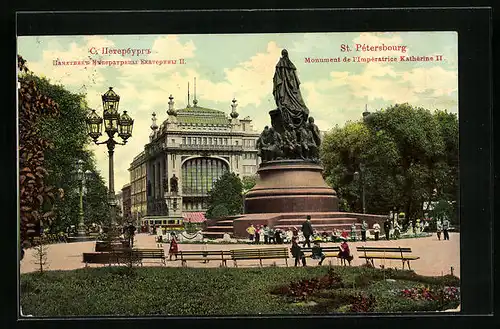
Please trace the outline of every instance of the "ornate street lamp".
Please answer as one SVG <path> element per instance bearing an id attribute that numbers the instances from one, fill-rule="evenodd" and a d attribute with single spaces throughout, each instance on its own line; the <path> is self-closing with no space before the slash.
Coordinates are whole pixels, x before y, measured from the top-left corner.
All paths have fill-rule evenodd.
<path id="1" fill-rule="evenodd" d="M 114 189 L 114 163 L 113 158 L 115 145 L 125 145 L 127 141 L 132 135 L 133 124 L 134 120 L 124 111 L 121 117 L 118 111 L 120 97 L 110 86 L 109 89 L 102 97 L 103 107 L 103 119 L 93 110 L 86 119 L 88 134 L 93 140 L 96 145 L 107 144 L 109 159 L 109 189 L 108 202 L 111 208 L 111 224 L 116 225 L 116 203 Z M 101 142 L 97 141 L 101 134 L 102 124 L 104 120 L 104 130 L 108 136 L 108 140 Z M 124 141 L 120 143 L 114 140 L 114 136 L 116 133 Z"/>
<path id="2" fill-rule="evenodd" d="M 84 220 L 83 201 L 83 190 L 85 186 L 87 181 L 92 177 L 92 171 L 88 170 L 84 172 L 83 169 L 84 161 L 80 159 L 77 160 L 75 165 L 76 169 L 75 173 L 75 177 L 79 184 L 79 220 L 77 232 L 78 236 L 82 237 L 86 235 Z"/>

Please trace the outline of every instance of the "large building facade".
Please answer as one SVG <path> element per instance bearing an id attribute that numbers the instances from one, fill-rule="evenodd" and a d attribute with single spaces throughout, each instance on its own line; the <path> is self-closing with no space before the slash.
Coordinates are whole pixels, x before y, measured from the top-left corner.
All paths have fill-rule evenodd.
<path id="1" fill-rule="evenodd" d="M 255 175 L 260 161 L 257 155 L 256 141 L 260 133 L 253 129 L 252 120 L 248 117 L 238 120 L 237 104 L 234 98 L 231 105 L 232 109 L 229 117 L 225 112 L 200 106 L 195 98 L 192 105 L 188 104 L 185 108 L 175 109 L 173 97 L 169 96 L 167 118 L 158 127 L 156 114 L 153 112 L 150 141 L 145 147 L 144 152 L 135 158 L 130 167 L 132 190 L 132 213 L 140 206 L 144 206 L 144 196 L 146 200 L 146 212 L 140 212 L 149 216 L 160 216 L 167 215 L 168 211 L 165 200 L 165 193 L 171 192 L 170 180 L 175 176 L 178 183 L 178 195 L 182 197 L 182 209 L 183 213 L 196 212 L 202 212 L 207 209 L 208 194 L 216 180 L 226 171 L 234 172 L 241 177 Z M 141 198 L 134 199 L 134 183 L 137 179 L 137 175 L 141 176 Z M 142 174 L 131 174 L 136 170 Z"/>
<path id="2" fill-rule="evenodd" d="M 147 201 L 146 188 L 147 182 L 146 178 L 147 163 L 146 159 L 145 152 L 143 151 L 133 159 L 129 169 L 130 177 L 130 198 L 131 208 L 130 210 L 132 218 L 138 221 L 139 219 L 147 214 Z"/>
<path id="3" fill-rule="evenodd" d="M 130 183 L 123 186 L 121 191 L 122 193 L 122 215 L 125 220 L 128 221 L 134 217 L 132 217 L 131 206 L 131 185 Z"/>

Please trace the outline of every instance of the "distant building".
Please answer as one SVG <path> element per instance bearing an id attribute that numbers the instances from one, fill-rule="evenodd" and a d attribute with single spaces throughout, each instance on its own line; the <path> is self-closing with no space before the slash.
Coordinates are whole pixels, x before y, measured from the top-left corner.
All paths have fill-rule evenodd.
<path id="1" fill-rule="evenodd" d="M 119 192 L 115 194 L 116 205 L 117 215 L 118 216 L 122 216 L 123 212 L 123 200 L 122 193 L 120 190 Z"/>
<path id="2" fill-rule="evenodd" d="M 131 203 L 131 184 L 127 184 L 122 187 L 122 215 L 124 219 L 128 221 L 128 220 L 132 219 L 132 215 L 131 208 L 132 204 Z"/>
<path id="3" fill-rule="evenodd" d="M 147 207 L 146 184 L 146 174 L 147 166 L 145 153 L 142 152 L 134 158 L 131 164 L 129 169 L 130 175 L 130 187 L 131 209 L 131 215 L 137 222 L 137 224 L 140 224 L 139 220 L 147 214 Z"/>
<path id="4" fill-rule="evenodd" d="M 174 174 L 178 180 L 178 195 L 182 197 L 181 207 L 186 221 L 193 216 L 187 213 L 205 212 L 208 206 L 207 200 L 208 194 L 217 179 L 226 171 L 234 172 L 241 177 L 255 175 L 260 161 L 257 155 L 256 141 L 260 134 L 253 127 L 250 117 L 238 119 L 239 115 L 236 110 L 237 104 L 234 98 L 231 104 L 231 111 L 229 115 L 220 110 L 211 109 L 199 106 L 195 95 L 192 106 L 189 102 L 189 94 L 186 108 L 174 109 L 174 98 L 170 95 L 167 113 L 168 117 L 159 127 L 156 123 L 157 117 L 153 112 L 150 138 L 150 142 L 146 144 L 143 152 L 135 158 L 130 167 L 132 191 L 132 212 L 147 201 L 146 212 L 140 212 L 149 216 L 165 216 L 169 213 L 166 204 L 166 193 L 171 193 L 170 181 Z M 140 185 L 140 197 L 134 200 L 135 191 L 134 182 Z"/>

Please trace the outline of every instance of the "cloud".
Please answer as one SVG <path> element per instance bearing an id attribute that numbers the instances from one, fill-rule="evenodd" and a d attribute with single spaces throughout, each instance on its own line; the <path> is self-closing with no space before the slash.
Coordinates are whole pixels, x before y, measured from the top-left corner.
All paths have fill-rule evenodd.
<path id="1" fill-rule="evenodd" d="M 71 41 L 73 37 L 43 37 L 42 59 L 28 64 L 36 74 L 48 76 L 52 82 L 60 83 L 73 92 L 86 91 L 89 105 L 102 115 L 102 103 L 101 96 L 111 85 L 121 97 L 119 110 L 126 110 L 134 120 L 133 135 L 125 146 L 117 146 L 115 150 L 115 190 L 119 191 L 129 180 L 128 169 L 133 158 L 143 150 L 149 139 L 152 111 L 157 112 L 158 126 L 167 118 L 168 98 L 172 93 L 176 108 L 185 107 L 187 102 L 187 81 L 191 82 L 191 105 L 194 92 L 192 82 L 196 76 L 198 105 L 217 109 L 229 113 L 232 97 L 237 99 L 240 118 L 248 116 L 252 118 L 255 129 L 260 130 L 271 122 L 268 113 L 275 105 L 272 90 L 272 81 L 276 64 L 281 55 L 282 43 L 292 45 L 289 49 L 298 68 L 303 98 L 320 130 L 325 131 L 338 124 L 360 118 L 366 104 L 371 108 L 388 106 L 395 103 L 407 102 L 430 109 L 441 108 L 456 110 L 458 83 L 456 67 L 440 66 L 436 63 L 422 65 L 418 63 L 337 63 L 333 66 L 313 66 L 299 62 L 302 56 L 341 56 L 340 44 L 403 45 L 406 41 L 407 33 L 342 33 L 328 34 L 316 33 L 293 36 L 293 42 L 285 42 L 291 37 L 278 34 L 261 36 L 266 40 L 254 49 L 260 49 L 252 53 L 232 49 L 241 60 L 236 64 L 230 65 L 214 57 L 210 67 L 202 67 L 197 59 L 204 57 L 203 49 L 197 47 L 197 41 L 210 35 L 194 36 L 189 40 L 174 35 L 137 37 L 141 45 L 136 48 L 151 48 L 152 54 L 135 57 L 144 59 L 157 60 L 185 58 L 187 65 L 135 65 L 87 67 L 65 66 L 54 67 L 51 62 L 57 58 L 64 60 L 81 60 L 91 56 L 97 59 L 121 60 L 134 58 L 130 56 L 89 54 L 89 47 L 122 47 L 114 43 L 122 39 L 111 36 L 88 36 L 81 38 L 82 42 Z M 97 163 L 103 177 L 108 180 L 108 155 L 106 146 L 94 146 L 90 148 L 95 151 Z M 402 53 L 390 51 L 380 52 L 352 52 L 348 56 L 398 56 Z M 446 52 L 457 53 L 453 43 L 445 48 Z M 411 43 L 405 55 L 409 55 L 410 49 L 420 53 L 426 49 L 411 48 Z M 217 69 L 217 80 L 209 73 Z M 421 37 L 432 39 L 432 32 Z"/>
<path id="2" fill-rule="evenodd" d="M 42 51 L 42 60 L 35 62 L 30 62 L 29 67 L 31 71 L 40 76 L 48 77 L 53 83 L 80 87 L 84 91 L 88 90 L 89 85 L 102 86 L 105 80 L 102 70 L 97 67 L 92 66 L 54 65 L 54 60 L 69 61 L 91 60 L 89 48 L 93 46 L 99 47 L 114 46 L 114 42 L 105 37 L 97 36 L 87 36 L 82 39 L 86 42 L 82 45 L 78 45 L 77 42 L 70 42 L 66 48 L 62 43 L 66 38 L 63 37 L 60 41 L 56 39 L 48 39 L 47 49 Z M 62 48 L 64 50 L 57 50 Z"/>

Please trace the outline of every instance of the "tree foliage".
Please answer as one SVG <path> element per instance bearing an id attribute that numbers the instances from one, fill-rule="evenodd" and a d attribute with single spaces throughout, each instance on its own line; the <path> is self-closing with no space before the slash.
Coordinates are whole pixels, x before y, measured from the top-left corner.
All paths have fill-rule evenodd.
<path id="1" fill-rule="evenodd" d="M 346 123 L 344 127 L 336 127 L 327 134 L 322 145 L 321 153 L 327 182 L 336 189 L 340 198 L 339 203 L 341 210 L 361 212 L 362 208 L 362 194 L 364 186 L 367 213 L 386 214 L 395 208 L 406 213 L 406 221 L 423 216 L 422 205 L 426 202 L 441 200 L 456 201 L 458 197 L 458 117 L 454 114 L 438 110 L 432 113 L 427 109 L 413 107 L 408 104 L 397 104 L 388 108 L 372 113 L 362 121 Z"/>
<path id="2" fill-rule="evenodd" d="M 231 172 L 225 172 L 215 183 L 213 188 L 209 193 L 208 199 L 209 207 L 205 216 L 209 219 L 238 214 L 242 213 L 243 209 L 243 199 L 242 195 L 243 191 L 243 185 L 241 179 L 235 174 Z"/>
<path id="3" fill-rule="evenodd" d="M 243 189 L 244 193 L 245 193 L 250 190 L 256 185 L 258 177 L 257 175 L 254 175 L 250 176 L 244 176 L 242 179 Z"/>
<path id="4" fill-rule="evenodd" d="M 59 116 L 59 106 L 54 100 L 41 93 L 34 81 L 19 78 L 18 102 L 19 122 L 19 166 L 20 170 L 19 177 L 20 217 L 20 239 L 22 243 L 26 242 L 39 235 L 40 226 L 45 223 L 49 223 L 54 219 L 53 205 L 57 198 L 57 194 L 62 197 L 63 191 L 47 184 L 46 180 L 49 173 L 46 169 L 45 153 L 55 145 L 48 140 L 40 136 L 39 121 L 43 118 L 50 117 L 55 118 Z M 30 72 L 25 65 L 25 60 L 18 55 L 18 66 L 19 72 L 26 74 Z"/>
<path id="5" fill-rule="evenodd" d="M 76 163 L 78 159 L 84 160 L 83 171 L 89 170 L 94 174 L 85 182 L 84 217 L 86 224 L 95 223 L 106 224 L 109 219 L 109 207 L 107 203 L 107 191 L 103 179 L 96 169 L 94 154 L 86 147 L 91 143 L 86 131 L 85 120 L 87 113 L 87 106 L 84 94 L 71 93 L 62 86 L 53 84 L 47 79 L 38 77 L 27 70 L 24 74 L 20 74 L 19 79 L 22 84 L 36 86 L 37 92 L 51 100 L 57 106 L 58 116 L 43 115 L 37 117 L 31 128 L 41 140 L 46 141 L 51 146 L 44 151 L 44 164 L 47 174 L 43 179 L 46 184 L 56 187 L 65 192 L 63 198 L 57 199 L 52 202 L 52 220 L 42 224 L 47 229 L 55 232 L 64 231 L 69 225 L 78 225 L 79 203 L 79 182 L 75 177 Z M 25 142 L 25 137 L 20 135 L 20 140 Z"/>

